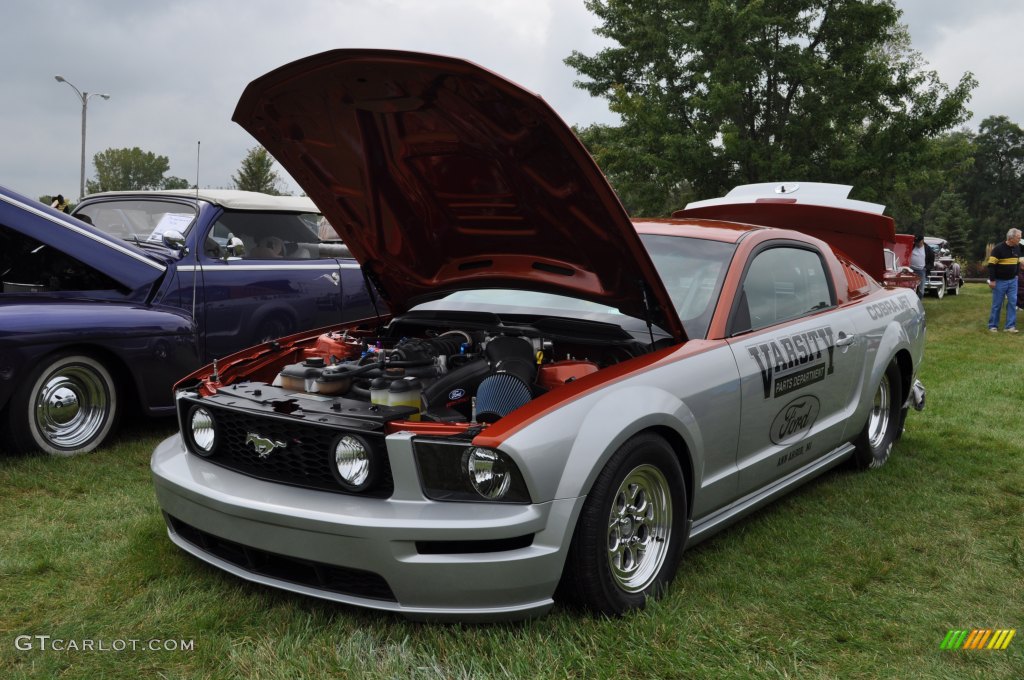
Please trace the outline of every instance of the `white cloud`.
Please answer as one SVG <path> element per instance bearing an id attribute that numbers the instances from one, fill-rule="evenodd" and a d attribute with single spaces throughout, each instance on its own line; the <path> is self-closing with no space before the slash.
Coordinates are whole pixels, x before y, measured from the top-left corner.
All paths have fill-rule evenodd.
<path id="1" fill-rule="evenodd" d="M 571 86 L 578 75 L 562 61 L 574 49 L 593 54 L 605 43 L 591 32 L 595 22 L 580 0 L 299 0 L 283 4 L 278 0 L 175 0 L 165 3 L 113 0 L 68 3 L 61 0 L 7 0 L 0 29 L 0 62 L 5 63 L 4 104 L 0 111 L 0 183 L 32 197 L 59 191 L 69 196 L 77 195 L 80 142 L 80 105 L 69 87 L 52 80 L 59 73 L 84 90 L 111 93 L 110 101 L 90 100 L 87 159 L 105 148 L 135 146 L 170 158 L 170 174 L 195 181 L 197 140 L 202 142 L 201 185 L 228 186 L 244 155 L 255 142 L 229 118 L 246 83 L 279 65 L 328 49 L 359 47 L 402 49 L 458 56 L 478 63 L 543 96 L 570 125 L 615 121 L 604 103 Z M 972 104 L 976 122 L 989 115 L 1006 115 L 1024 122 L 1019 60 L 1013 52 L 1024 16 L 1018 0 L 976 0 L 972 3 L 899 0 L 916 46 L 947 83 L 955 84 L 964 71 L 972 70 L 981 82 Z"/>

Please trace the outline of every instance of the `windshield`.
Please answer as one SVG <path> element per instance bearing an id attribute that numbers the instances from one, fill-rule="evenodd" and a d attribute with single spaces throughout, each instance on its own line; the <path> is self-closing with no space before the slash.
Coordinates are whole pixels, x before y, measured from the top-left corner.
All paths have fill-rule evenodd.
<path id="1" fill-rule="evenodd" d="M 694 238 L 654 234 L 641 234 L 641 239 L 659 274 L 689 338 L 702 338 L 706 336 L 729 262 L 735 249 L 735 244 Z"/>
<path id="2" fill-rule="evenodd" d="M 641 238 L 666 288 L 689 338 L 702 338 L 706 335 L 730 259 L 735 249 L 734 244 L 693 238 L 659 235 L 642 234 Z M 485 311 L 503 314 L 537 315 L 586 319 L 619 325 L 631 333 L 647 333 L 644 322 L 622 314 L 618 309 L 590 301 L 550 293 L 505 289 L 479 289 L 454 292 L 441 299 L 417 305 L 415 310 Z M 666 336 L 664 329 L 655 329 L 655 336 Z"/>
<path id="3" fill-rule="evenodd" d="M 170 229 L 185 234 L 197 215 L 195 207 L 184 203 L 168 201 L 148 199 L 146 200 L 113 200 L 106 202 L 92 202 L 76 211 L 75 216 L 82 220 L 84 215 L 93 226 L 113 237 L 131 241 L 162 243 L 163 234 Z"/>

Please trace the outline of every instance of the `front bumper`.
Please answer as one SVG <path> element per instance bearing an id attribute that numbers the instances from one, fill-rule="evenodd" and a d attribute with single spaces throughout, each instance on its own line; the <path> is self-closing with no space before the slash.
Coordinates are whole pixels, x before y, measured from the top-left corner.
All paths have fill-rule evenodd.
<path id="1" fill-rule="evenodd" d="M 528 505 L 438 502 L 425 499 L 416 484 L 411 435 L 403 433 L 387 437 L 388 453 L 397 485 L 391 499 L 362 498 L 300 488 L 254 479 L 187 453 L 178 434 L 159 444 L 150 461 L 157 499 L 166 517 L 170 539 L 185 551 L 217 567 L 251 581 L 307 595 L 353 605 L 397 612 L 412 618 L 471 620 L 505 620 L 543 615 L 550 607 L 583 497 Z"/>

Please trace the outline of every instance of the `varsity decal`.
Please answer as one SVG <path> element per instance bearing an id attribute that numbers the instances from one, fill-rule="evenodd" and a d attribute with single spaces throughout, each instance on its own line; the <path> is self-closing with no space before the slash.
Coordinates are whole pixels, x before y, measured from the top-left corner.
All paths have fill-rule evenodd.
<path id="1" fill-rule="evenodd" d="M 757 364 L 761 374 L 764 398 L 779 397 L 811 384 L 822 381 L 834 371 L 834 352 L 835 346 L 833 329 L 827 325 L 818 328 L 771 340 L 747 347 L 748 351 Z"/>
<path id="2" fill-rule="evenodd" d="M 777 445 L 788 445 L 801 440 L 809 433 L 820 411 L 820 401 L 812 395 L 806 395 L 789 402 L 778 414 L 771 425 L 770 440 Z"/>
<path id="3" fill-rule="evenodd" d="M 877 320 L 894 315 L 902 311 L 910 309 L 911 305 L 906 296 L 891 299 L 869 305 L 865 308 L 872 320 Z"/>

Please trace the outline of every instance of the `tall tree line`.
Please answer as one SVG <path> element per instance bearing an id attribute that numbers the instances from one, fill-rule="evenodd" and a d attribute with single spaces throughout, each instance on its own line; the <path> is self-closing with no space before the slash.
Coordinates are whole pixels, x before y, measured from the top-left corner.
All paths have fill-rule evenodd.
<path id="1" fill-rule="evenodd" d="M 966 72 L 953 87 L 943 83 L 914 50 L 893 0 L 586 0 L 586 7 L 601 20 L 595 32 L 612 43 L 592 56 L 575 51 L 565 61 L 582 76 L 575 85 L 607 100 L 621 125 L 594 125 L 577 130 L 632 215 L 662 216 L 692 200 L 722 195 L 735 185 L 771 181 L 820 181 L 854 185 L 854 198 L 887 204 L 901 231 L 947 237 L 966 259 L 981 258 L 985 244 L 1001 239 L 1008 227 L 1021 225 L 1024 135 L 1019 127 L 1004 117 L 986 118 L 976 134 L 961 127 L 970 116 L 967 105 L 977 80 Z"/>

